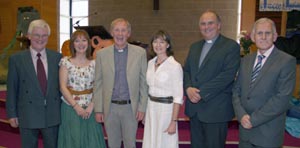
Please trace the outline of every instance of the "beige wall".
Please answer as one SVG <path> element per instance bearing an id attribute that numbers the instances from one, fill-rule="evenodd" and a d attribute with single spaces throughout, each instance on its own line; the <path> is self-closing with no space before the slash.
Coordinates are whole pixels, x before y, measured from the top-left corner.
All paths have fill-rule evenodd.
<path id="1" fill-rule="evenodd" d="M 90 25 L 103 25 L 107 30 L 112 20 L 119 17 L 123 17 L 129 20 L 132 25 L 132 33 L 131 40 L 137 40 L 148 44 L 152 34 L 159 29 L 163 29 L 167 31 L 171 34 L 175 53 L 175 57 L 179 62 L 183 64 L 189 48 L 190 44 L 200 39 L 201 38 L 198 27 L 198 22 L 200 14 L 207 9 L 215 10 L 220 16 L 223 22 L 222 33 L 235 40 L 236 36 L 238 5 L 238 0 L 160 0 L 160 8 L 157 12 L 153 10 L 153 0 L 89 0 L 89 13 L 99 12 L 98 15 L 90 17 L 89 22 Z"/>

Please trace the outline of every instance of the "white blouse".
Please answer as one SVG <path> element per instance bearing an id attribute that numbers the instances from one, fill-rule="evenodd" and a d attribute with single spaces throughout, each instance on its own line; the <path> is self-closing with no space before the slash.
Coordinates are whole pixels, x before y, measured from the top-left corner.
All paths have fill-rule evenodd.
<path id="1" fill-rule="evenodd" d="M 147 83 L 149 87 L 149 93 L 151 96 L 160 97 L 165 97 L 172 96 L 173 98 L 173 102 L 175 103 L 182 104 L 183 102 L 183 71 L 181 65 L 176 61 L 175 60 L 173 56 L 169 56 L 155 71 L 155 62 L 157 58 L 158 57 L 155 57 L 148 62 L 147 77 Z"/>

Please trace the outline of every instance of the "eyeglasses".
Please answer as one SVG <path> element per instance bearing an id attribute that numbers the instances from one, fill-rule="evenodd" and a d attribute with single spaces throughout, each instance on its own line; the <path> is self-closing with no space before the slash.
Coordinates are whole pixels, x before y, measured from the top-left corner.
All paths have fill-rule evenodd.
<path id="1" fill-rule="evenodd" d="M 37 39 L 41 39 L 39 38 L 44 39 L 45 39 L 49 37 L 49 35 L 45 34 L 44 35 L 36 34 L 32 34 L 32 38 Z"/>

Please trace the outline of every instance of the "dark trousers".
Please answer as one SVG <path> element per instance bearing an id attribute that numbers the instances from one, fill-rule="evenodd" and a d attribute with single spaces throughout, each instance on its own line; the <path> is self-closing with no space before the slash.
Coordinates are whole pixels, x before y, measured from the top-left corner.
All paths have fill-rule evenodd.
<path id="1" fill-rule="evenodd" d="M 281 148 L 279 147 L 264 147 L 255 145 L 245 141 L 240 140 L 239 143 L 239 148 Z"/>
<path id="2" fill-rule="evenodd" d="M 223 148 L 225 147 L 227 132 L 228 128 L 228 124 L 227 122 L 215 123 L 206 123 L 202 122 L 196 117 L 192 117 L 191 119 L 190 117 L 190 121 L 191 141 L 191 147 L 194 148 Z"/>
<path id="3" fill-rule="evenodd" d="M 39 132 L 41 132 L 41 136 L 42 134 L 44 148 L 57 148 L 58 129 L 58 126 L 53 126 L 53 127 L 38 129 L 32 129 L 24 128 L 20 128 L 21 139 L 22 143 L 22 148 L 38 148 L 38 140 Z"/>

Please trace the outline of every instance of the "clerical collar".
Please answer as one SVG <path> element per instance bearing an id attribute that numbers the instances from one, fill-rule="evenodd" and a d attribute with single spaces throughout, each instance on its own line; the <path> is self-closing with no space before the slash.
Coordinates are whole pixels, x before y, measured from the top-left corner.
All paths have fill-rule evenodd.
<path id="1" fill-rule="evenodd" d="M 206 43 L 213 43 L 213 41 L 211 40 L 206 40 Z"/>
<path id="2" fill-rule="evenodd" d="M 114 47 L 115 51 L 119 53 L 125 52 L 123 51 L 128 49 L 128 45 L 127 45 L 122 49 L 120 49 L 115 46 Z"/>
<path id="3" fill-rule="evenodd" d="M 206 40 L 205 39 L 206 43 L 212 44 L 210 43 L 214 43 L 219 36 L 218 34 L 217 36 L 210 40 Z"/>

